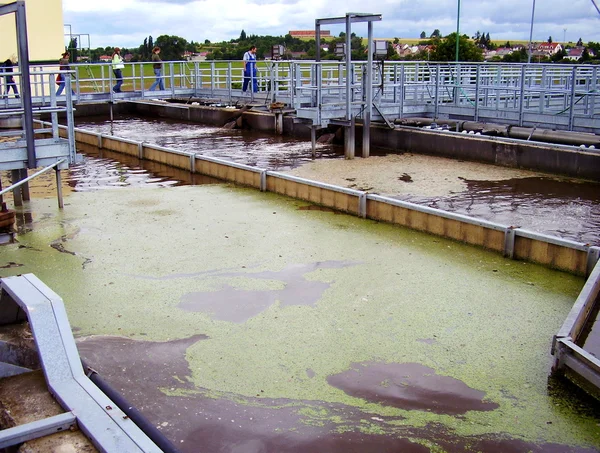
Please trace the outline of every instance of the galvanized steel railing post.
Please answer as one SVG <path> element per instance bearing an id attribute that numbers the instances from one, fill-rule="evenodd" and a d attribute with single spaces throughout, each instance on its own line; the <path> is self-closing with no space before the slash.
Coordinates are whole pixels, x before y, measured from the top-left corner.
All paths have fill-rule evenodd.
<path id="1" fill-rule="evenodd" d="M 592 78 L 590 90 L 588 97 L 590 97 L 589 110 L 588 114 L 592 119 L 595 114 L 595 104 L 596 96 L 598 95 L 597 90 L 597 66 L 593 66 L 592 71 Z"/>
<path id="2" fill-rule="evenodd" d="M 519 126 L 523 126 L 524 104 L 524 97 L 525 79 L 526 69 L 525 65 L 522 65 L 521 70 L 520 88 L 519 105 Z"/>
<path id="3" fill-rule="evenodd" d="M 211 75 L 210 84 L 210 94 L 212 98 L 214 95 L 214 91 L 215 71 L 215 63 L 213 60 L 210 64 Z"/>
<path id="4" fill-rule="evenodd" d="M 75 163 L 76 149 L 75 137 L 74 122 L 73 112 L 72 95 L 70 81 L 70 73 L 65 73 L 67 74 L 63 74 L 65 82 L 66 90 L 66 103 L 67 125 L 68 142 L 69 150 L 69 164 Z"/>
<path id="5" fill-rule="evenodd" d="M 405 67 L 404 62 L 401 67 L 400 84 L 400 92 L 399 113 L 399 118 L 403 118 L 404 107 L 405 89 Z"/>
<path id="6" fill-rule="evenodd" d="M 478 64 L 476 67 L 476 79 L 475 92 L 475 96 L 474 103 L 475 101 L 474 110 L 474 120 L 475 122 L 479 121 L 479 102 L 480 80 L 480 72 L 481 66 Z"/>
<path id="7" fill-rule="evenodd" d="M 575 65 L 572 70 L 571 81 L 571 91 L 570 98 L 569 113 L 569 117 L 568 130 L 572 132 L 574 125 L 574 120 L 575 108 L 574 110 L 575 103 L 575 99 L 577 80 L 577 68 Z"/>
<path id="8" fill-rule="evenodd" d="M 174 67 L 172 62 L 169 63 L 170 78 L 169 78 L 171 86 L 171 96 L 175 97 L 175 80 Z"/>
<path id="9" fill-rule="evenodd" d="M 436 120 L 439 116 L 439 94 L 440 72 L 440 65 L 438 64 L 434 67 L 436 68 L 435 75 L 435 81 L 434 102 L 434 117 Z"/>

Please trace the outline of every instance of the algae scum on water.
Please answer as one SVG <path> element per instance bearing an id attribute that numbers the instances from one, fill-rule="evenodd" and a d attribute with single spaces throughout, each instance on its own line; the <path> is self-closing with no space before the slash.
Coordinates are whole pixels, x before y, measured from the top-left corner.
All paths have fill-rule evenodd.
<path id="1" fill-rule="evenodd" d="M 472 247 L 388 225 L 331 212 L 305 209 L 306 203 L 225 185 L 74 192 L 67 197 L 64 211 L 58 212 L 53 199 L 32 200 L 33 219 L 28 231 L 18 235 L 18 242 L 0 248 L 1 276 L 33 272 L 64 299 L 70 321 L 86 357 L 143 409 L 152 422 L 167 422 L 166 433 L 193 452 L 190 442 L 211 429 L 215 436 L 208 443 L 237 445 L 238 440 L 260 438 L 272 451 L 282 438 L 296 440 L 278 451 L 308 451 L 309 440 L 318 438 L 361 439 L 374 447 L 409 440 L 414 451 L 498 451 L 484 446 L 510 441 L 532 446 L 559 444 L 566 451 L 594 451 L 600 443 L 597 413 L 575 406 L 548 391 L 551 340 L 568 313 L 583 284 L 583 279 L 533 265 L 509 260 Z M 145 364 L 147 375 L 140 375 L 132 362 Z M 116 338 L 124 338 L 119 350 L 110 349 Z"/>

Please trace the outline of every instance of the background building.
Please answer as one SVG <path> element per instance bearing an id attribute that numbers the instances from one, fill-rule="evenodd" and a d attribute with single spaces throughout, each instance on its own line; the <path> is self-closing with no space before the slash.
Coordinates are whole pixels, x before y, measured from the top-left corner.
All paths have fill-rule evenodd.
<path id="1" fill-rule="evenodd" d="M 57 61 L 65 48 L 62 4 L 62 0 L 25 0 L 30 61 Z M 17 55 L 17 48 L 15 22 L 15 14 L 0 16 L 0 58 L 0 62 Z M 12 0 L 5 0 L 1 3 L 12 3 Z"/>

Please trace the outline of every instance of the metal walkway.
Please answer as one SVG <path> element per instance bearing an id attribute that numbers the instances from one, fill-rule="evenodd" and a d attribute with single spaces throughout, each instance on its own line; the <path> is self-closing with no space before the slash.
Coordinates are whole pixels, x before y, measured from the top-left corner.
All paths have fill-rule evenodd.
<path id="1" fill-rule="evenodd" d="M 41 167 L 56 168 L 59 204 L 62 208 L 62 200 L 60 192 L 60 171 L 75 162 L 76 157 L 73 127 L 73 113 L 70 90 L 65 98 L 67 102 L 59 106 L 55 95 L 48 99 L 35 98 L 33 92 L 36 87 L 36 79 L 32 79 L 31 74 L 36 69 L 29 65 L 25 4 L 23 0 L 0 6 L 0 16 L 14 14 L 17 26 L 17 37 L 19 60 L 19 69 L 3 73 L 4 77 L 11 76 L 20 84 L 19 96 L 15 93 L 8 95 L 8 89 L 0 102 L 0 126 L 6 129 L 0 129 L 0 170 L 11 170 L 15 205 L 21 205 L 23 200 L 29 200 L 29 192 L 27 183 L 18 183 L 28 179 L 27 170 Z M 51 114 L 51 126 L 46 129 L 34 129 L 34 115 Z M 66 114 L 68 131 L 67 140 L 59 136 L 58 113 Z M 5 209 L 2 196 L 2 188 L 0 183 L 0 211 Z M 48 74 L 55 79 L 59 71 L 54 71 Z M 42 138 L 35 138 L 43 133 Z"/>
<path id="2" fill-rule="evenodd" d="M 600 133 L 599 73 L 597 67 L 584 65 L 478 63 L 383 62 L 373 62 L 373 120 L 392 120 L 414 116 L 461 119 L 563 130 Z M 363 119 L 367 94 L 366 79 L 367 61 L 353 62 L 347 70 L 345 62 L 331 61 L 258 61 L 258 93 L 242 93 L 241 88 L 243 81 L 242 63 L 238 61 L 185 62 L 164 62 L 165 91 L 148 91 L 155 77 L 150 75 L 151 63 L 127 63 L 124 72 L 123 93 L 113 93 L 111 88 L 115 83 L 110 64 L 73 65 L 73 87 L 78 103 L 138 99 L 155 99 L 178 98 L 203 99 L 230 104 L 242 102 L 282 102 L 296 110 L 298 117 L 315 126 L 323 127 L 333 120 L 344 118 L 347 98 L 346 81 L 350 78 L 350 100 L 353 115 L 358 119 Z M 52 72 L 57 66 L 34 66 L 31 73 L 34 104 L 50 102 L 56 88 Z"/>

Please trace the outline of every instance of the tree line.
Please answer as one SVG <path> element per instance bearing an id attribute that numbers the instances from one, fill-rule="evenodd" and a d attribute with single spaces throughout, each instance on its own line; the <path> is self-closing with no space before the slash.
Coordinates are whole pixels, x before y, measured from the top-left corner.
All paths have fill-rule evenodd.
<path id="1" fill-rule="evenodd" d="M 249 34 L 242 30 L 238 39 L 212 44 L 208 39 L 202 44 L 174 35 L 160 35 L 155 41 L 151 35 L 145 38 L 142 44 L 134 48 L 121 48 L 121 55 L 128 56 L 128 61 L 150 61 L 153 47 L 158 45 L 161 49 L 161 58 L 165 61 L 182 60 L 185 52 L 196 53 L 202 51 L 207 52 L 206 60 L 241 60 L 245 52 L 252 46 L 256 46 L 258 59 L 271 58 L 273 46 L 283 45 L 285 49 L 284 59 L 314 59 L 316 55 L 316 43 L 314 39 L 299 39 L 288 34 L 284 36 L 261 36 Z M 388 43 L 387 60 L 413 60 L 454 61 L 456 57 L 456 49 L 457 33 L 451 33 L 444 37 L 437 28 L 426 38 L 418 42 L 422 50 L 414 54 L 401 56 L 393 49 L 392 42 Z M 458 37 L 459 47 L 458 61 L 483 61 L 485 50 L 495 50 L 498 46 L 493 43 L 489 33 L 477 31 L 475 35 L 470 37 L 464 34 Z M 79 61 L 78 57 L 96 63 L 102 55 L 112 56 L 114 47 L 99 47 L 95 49 L 77 49 L 77 39 L 73 38 L 68 46 L 72 61 Z M 320 54 L 322 60 L 340 59 L 334 52 L 337 44 L 346 42 L 345 32 L 341 32 L 337 37 L 328 37 L 321 40 L 322 46 Z M 366 60 L 368 56 L 366 47 L 361 37 L 352 32 L 351 39 L 351 59 L 356 60 Z M 494 57 L 491 61 L 514 62 L 528 62 L 528 49 L 522 48 L 501 57 Z M 575 46 L 586 47 L 579 62 L 586 63 L 595 61 L 590 54 L 591 49 L 595 55 L 600 55 L 600 43 L 590 42 L 585 46 L 580 38 Z M 532 62 L 574 62 L 565 58 L 567 54 L 565 48 L 551 56 L 532 58 Z M 393 43 L 399 45 L 399 38 L 394 38 Z M 510 42 L 506 42 L 503 47 L 511 48 Z M 422 31 L 421 38 L 426 37 L 426 32 Z M 549 36 L 548 43 L 553 41 Z"/>

